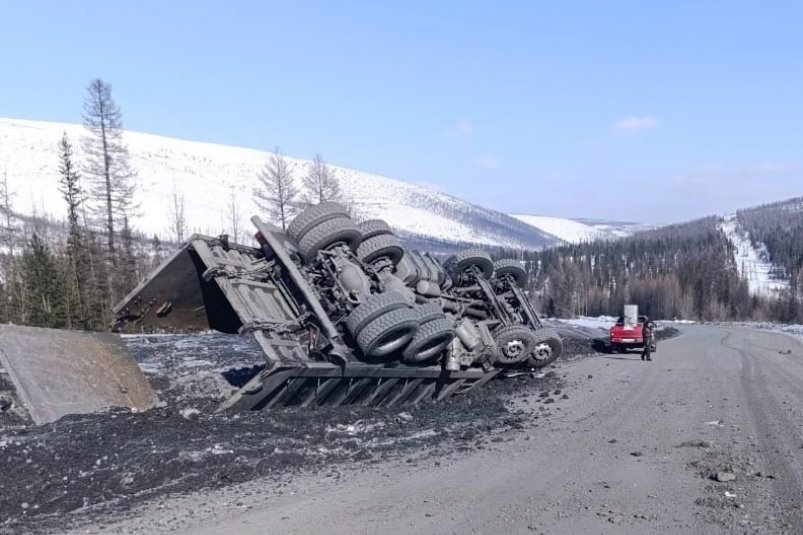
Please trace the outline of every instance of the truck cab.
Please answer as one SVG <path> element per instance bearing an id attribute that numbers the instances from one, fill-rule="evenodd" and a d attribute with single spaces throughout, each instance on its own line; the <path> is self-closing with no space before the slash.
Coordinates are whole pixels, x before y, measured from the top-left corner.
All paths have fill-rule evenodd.
<path id="1" fill-rule="evenodd" d="M 644 349 L 643 326 L 645 323 L 650 321 L 647 316 L 640 315 L 636 324 L 626 324 L 624 316 L 619 317 L 614 325 L 610 329 L 610 346 L 612 351 L 616 351 L 622 353 L 632 348 L 639 349 Z M 653 337 L 651 351 L 655 352 L 657 348 L 654 335 Z"/>

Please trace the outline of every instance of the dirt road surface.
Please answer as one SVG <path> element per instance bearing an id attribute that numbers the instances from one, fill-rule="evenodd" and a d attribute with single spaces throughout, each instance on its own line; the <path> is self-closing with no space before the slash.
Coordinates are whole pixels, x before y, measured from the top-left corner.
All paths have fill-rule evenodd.
<path id="1" fill-rule="evenodd" d="M 300 476 L 277 490 L 257 481 L 228 489 L 163 501 L 149 506 L 124 523 L 81 529 L 80 533 L 180 533 L 186 535 L 287 533 L 443 534 L 502 533 L 803 533 L 803 346 L 793 338 L 758 331 L 691 325 L 678 337 L 661 344 L 653 362 L 642 362 L 637 354 L 599 356 L 570 363 L 564 367 L 566 385 L 552 416 L 539 418 L 533 428 L 511 429 L 482 450 L 378 464 L 343 472 L 334 478 Z M 528 405 L 535 415 L 545 406 L 530 396 L 512 399 L 511 403 Z"/>

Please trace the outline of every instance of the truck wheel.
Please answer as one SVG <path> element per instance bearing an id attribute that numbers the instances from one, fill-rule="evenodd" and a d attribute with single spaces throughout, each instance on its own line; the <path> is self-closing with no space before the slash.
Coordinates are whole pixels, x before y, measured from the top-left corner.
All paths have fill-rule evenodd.
<path id="1" fill-rule="evenodd" d="M 356 337 L 357 344 L 368 362 L 378 363 L 393 360 L 397 355 L 414 337 L 419 325 L 414 310 L 410 308 L 400 308 L 381 315 L 366 324 L 358 333 Z"/>
<path id="2" fill-rule="evenodd" d="M 344 323 L 347 330 L 356 338 L 357 334 L 364 328 L 366 324 L 374 320 L 378 317 L 390 311 L 402 308 L 409 308 L 409 304 L 400 293 L 392 291 L 387 292 L 372 294 L 366 297 L 362 304 L 356 307 L 346 318 Z"/>
<path id="3" fill-rule="evenodd" d="M 410 343 L 405 349 L 403 353 L 403 361 L 408 364 L 423 364 L 434 360 L 441 356 L 445 348 L 451 343 L 455 336 L 455 326 L 453 321 L 446 317 L 441 312 L 440 318 L 431 320 L 421 325 Z"/>
<path id="4" fill-rule="evenodd" d="M 506 366 L 517 364 L 526 360 L 530 357 L 538 341 L 534 332 L 529 328 L 522 325 L 511 325 L 502 327 L 494 333 L 499 354 L 496 362 L 501 365 Z"/>
<path id="5" fill-rule="evenodd" d="M 545 366 L 555 361 L 560 355 L 563 349 L 563 345 L 562 341 L 555 331 L 551 329 L 541 329 L 535 332 L 536 342 L 535 347 L 527 363 L 530 367 L 539 368 Z"/>
<path id="6" fill-rule="evenodd" d="M 441 319 L 446 317 L 440 304 L 436 302 L 429 302 L 416 306 L 415 309 L 418 315 L 419 324 L 423 324 L 434 320 Z"/>
<path id="7" fill-rule="evenodd" d="M 297 242 L 301 241 L 305 235 L 315 227 L 329 220 L 341 218 L 350 218 L 349 214 L 345 206 L 335 202 L 325 201 L 315 205 L 309 206 L 293 219 L 287 228 L 287 233 L 291 238 Z"/>
<path id="8" fill-rule="evenodd" d="M 361 222 L 358 225 L 364 241 L 376 236 L 383 235 L 393 235 L 393 231 L 387 223 L 386 221 L 379 219 L 372 219 Z"/>
<path id="9" fill-rule="evenodd" d="M 393 235 L 380 235 L 382 234 L 365 239 L 363 236 L 363 241 L 357 249 L 356 253 L 359 259 L 365 263 L 370 264 L 379 259 L 384 257 L 391 261 L 392 265 L 395 267 L 404 255 L 404 251 L 397 237 Z"/>
<path id="10" fill-rule="evenodd" d="M 494 267 L 493 262 L 490 256 L 486 251 L 479 249 L 469 249 L 460 252 L 450 258 L 450 266 L 453 279 L 458 279 L 460 274 L 464 271 L 473 266 L 478 268 L 484 278 L 489 279 L 493 273 Z"/>
<path id="11" fill-rule="evenodd" d="M 506 275 L 511 275 L 517 285 L 522 288 L 526 288 L 527 277 L 527 273 L 518 260 L 510 259 L 498 260 L 493 264 L 496 277 L 500 278 Z"/>
<path id="12" fill-rule="evenodd" d="M 319 250 L 323 250 L 331 247 L 337 244 L 342 244 L 346 245 L 353 250 L 359 245 L 361 238 L 359 230 L 354 222 L 349 218 L 344 218 L 340 218 L 327 220 L 314 227 L 305 234 L 298 243 L 298 250 L 303 259 L 307 262 L 314 260 Z"/>

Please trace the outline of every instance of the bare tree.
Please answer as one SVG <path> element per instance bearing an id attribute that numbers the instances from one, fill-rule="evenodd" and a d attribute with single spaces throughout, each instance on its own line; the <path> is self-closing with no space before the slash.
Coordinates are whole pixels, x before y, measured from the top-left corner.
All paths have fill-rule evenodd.
<path id="1" fill-rule="evenodd" d="M 185 207 L 185 199 L 184 194 L 178 191 L 174 182 L 171 194 L 171 199 L 170 220 L 171 230 L 174 234 L 176 241 L 180 243 L 184 241 L 186 230 Z"/>
<path id="2" fill-rule="evenodd" d="M 82 143 L 86 159 L 84 171 L 90 180 L 90 197 L 92 201 L 91 212 L 101 221 L 105 231 L 108 250 L 112 264 L 116 266 L 115 250 L 118 230 L 133 208 L 133 199 L 135 174 L 129 166 L 129 155 L 122 138 L 123 130 L 121 111 L 112 98 L 111 85 L 100 79 L 94 79 L 88 86 L 83 108 L 83 123 L 88 132 Z"/>
<path id="3" fill-rule="evenodd" d="M 313 161 L 309 165 L 308 173 L 302 178 L 302 182 L 307 191 L 305 193 L 305 200 L 307 204 L 315 204 L 326 201 L 339 201 L 342 197 L 339 183 L 333 172 L 326 164 L 323 160 L 320 154 L 316 154 Z"/>
<path id="4" fill-rule="evenodd" d="M 227 220 L 227 225 L 231 232 L 231 235 L 234 243 L 239 243 L 239 237 L 241 229 L 241 215 L 240 210 L 234 191 L 230 191 L 230 198 L 227 207 L 227 212 L 226 216 Z"/>
<path id="5" fill-rule="evenodd" d="M 289 220 L 295 212 L 295 201 L 298 195 L 298 191 L 285 159 L 277 147 L 270 161 L 258 175 L 260 186 L 254 190 L 255 201 L 260 208 L 267 211 L 274 221 L 280 221 L 283 230 L 285 230 Z"/>

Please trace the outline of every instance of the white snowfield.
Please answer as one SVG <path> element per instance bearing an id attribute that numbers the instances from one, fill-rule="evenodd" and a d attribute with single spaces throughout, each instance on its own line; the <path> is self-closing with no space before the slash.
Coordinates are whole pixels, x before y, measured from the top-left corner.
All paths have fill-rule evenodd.
<path id="1" fill-rule="evenodd" d="M 511 214 L 511 216 L 534 227 L 541 229 L 565 242 L 574 243 L 579 243 L 607 237 L 607 233 L 602 230 L 596 228 L 570 219 L 557 217 L 528 215 L 524 214 Z"/>
<path id="2" fill-rule="evenodd" d="M 768 252 L 764 246 L 755 247 L 749 239 L 749 235 L 739 224 L 735 214 L 729 214 L 724 217 L 720 227 L 735 248 L 734 258 L 738 272 L 741 278 L 747 280 L 751 294 L 758 294 L 772 296 L 788 287 L 788 281 L 773 279 L 771 273 L 773 265 L 769 260 Z"/>
<path id="3" fill-rule="evenodd" d="M 585 219 L 581 220 L 550 216 L 543 216 L 523 214 L 511 214 L 512 217 L 550 234 L 567 243 L 580 243 L 592 241 L 598 239 L 615 239 L 629 236 L 638 231 L 656 229 L 655 225 L 640 223 Z"/>
<path id="4" fill-rule="evenodd" d="M 242 233 L 251 233 L 250 215 L 261 214 L 253 199 L 253 190 L 259 186 L 258 173 L 270 160 L 269 152 L 126 131 L 124 136 L 131 158 L 131 167 L 138 172 L 138 186 L 135 194 L 140 213 L 131 223 L 144 234 L 172 238 L 170 223 L 175 190 L 183 197 L 188 231 L 215 235 L 232 231 L 227 205 L 234 202 L 242 219 L 239 224 Z M 477 206 L 439 191 L 389 178 L 330 165 L 334 171 L 346 200 L 354 204 L 355 214 L 359 219 L 382 218 L 397 230 L 443 241 L 536 249 L 556 243 L 556 239 L 505 214 Z M 82 125 L 0 118 L 0 173 L 6 171 L 10 190 L 15 194 L 13 205 L 16 212 L 63 219 L 67 207 L 58 190 L 58 141 L 65 131 L 72 143 L 79 166 L 83 156 L 80 140 L 86 133 Z M 290 168 L 299 186 L 310 161 L 287 157 Z"/>

